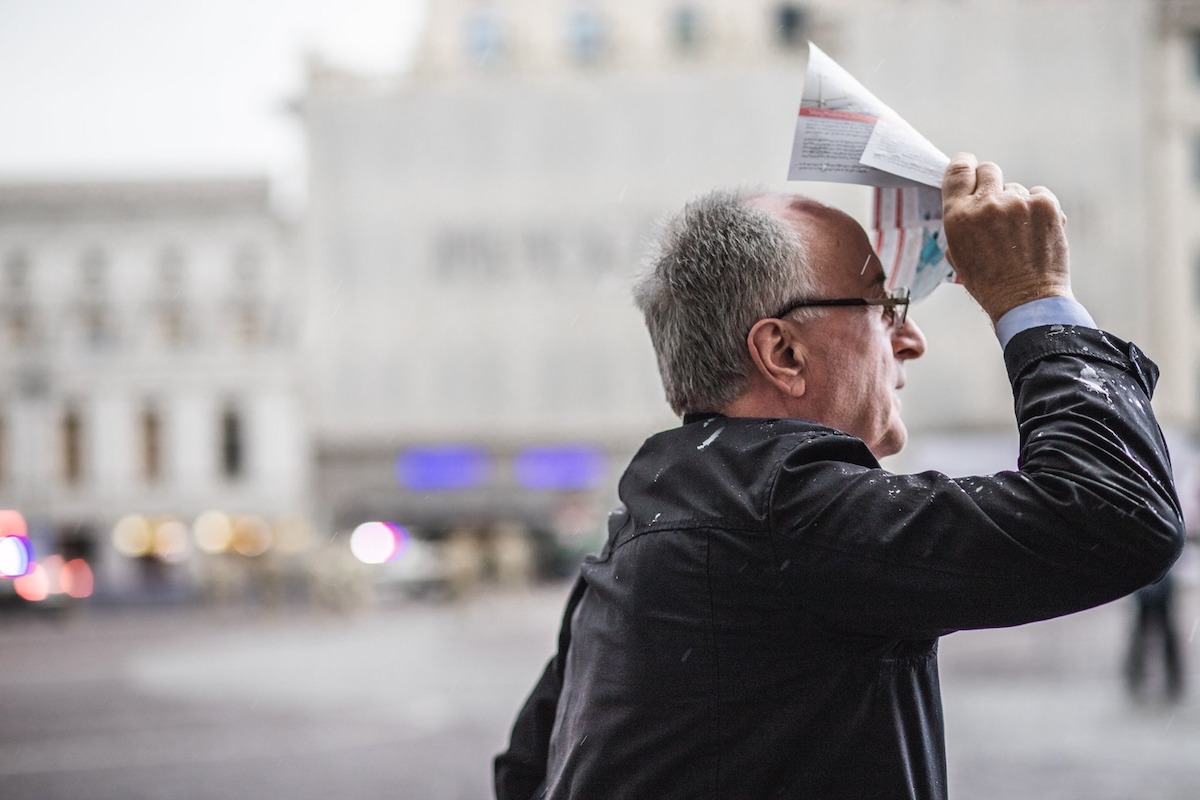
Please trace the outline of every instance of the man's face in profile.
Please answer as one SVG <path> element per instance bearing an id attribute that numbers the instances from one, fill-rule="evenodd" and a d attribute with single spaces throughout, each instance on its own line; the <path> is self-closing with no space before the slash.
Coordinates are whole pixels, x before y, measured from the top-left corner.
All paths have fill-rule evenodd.
<path id="1" fill-rule="evenodd" d="M 806 392 L 815 421 L 861 438 L 877 457 L 895 454 L 904 447 L 908 435 L 901 417 L 899 390 L 905 383 L 904 362 L 924 354 L 925 338 L 911 319 L 896 327 L 892 313 L 878 305 L 823 308 L 816 318 L 800 324 L 807 357 Z M 803 212 L 789 215 L 804 236 L 818 276 L 816 295 L 821 298 L 882 298 L 885 294 L 883 268 L 861 226 L 845 213 L 827 207 L 805 208 Z"/>

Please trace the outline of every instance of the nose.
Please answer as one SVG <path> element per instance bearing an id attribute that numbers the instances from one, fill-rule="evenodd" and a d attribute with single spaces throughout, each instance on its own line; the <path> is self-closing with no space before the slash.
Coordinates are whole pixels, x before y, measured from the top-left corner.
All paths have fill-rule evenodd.
<path id="1" fill-rule="evenodd" d="M 903 361 L 918 358 L 923 355 L 926 349 L 926 338 L 911 316 L 906 319 L 904 324 L 895 330 L 892 338 L 894 355 L 898 360 Z"/>

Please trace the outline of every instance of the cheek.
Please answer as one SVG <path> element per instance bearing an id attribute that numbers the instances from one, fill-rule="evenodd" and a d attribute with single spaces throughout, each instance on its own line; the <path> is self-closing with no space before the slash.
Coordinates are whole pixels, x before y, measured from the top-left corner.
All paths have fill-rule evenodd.
<path id="1" fill-rule="evenodd" d="M 834 361 L 829 388 L 829 396 L 833 413 L 843 427 L 854 428 L 857 435 L 870 435 L 868 429 L 874 426 L 874 421 L 880 418 L 881 412 L 888 413 L 881 406 L 884 382 L 873 359 L 861 357 L 855 358 L 843 356 Z"/>
<path id="2" fill-rule="evenodd" d="M 871 392 L 873 369 L 873 364 L 861 358 L 848 357 L 844 354 L 835 354 L 826 362 L 827 366 L 826 392 L 832 398 L 836 398 L 837 408 L 844 413 L 861 404 Z"/>

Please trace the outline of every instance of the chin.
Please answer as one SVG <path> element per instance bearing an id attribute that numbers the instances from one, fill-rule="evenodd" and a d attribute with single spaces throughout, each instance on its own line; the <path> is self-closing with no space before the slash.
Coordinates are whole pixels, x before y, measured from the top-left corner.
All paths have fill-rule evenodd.
<path id="1" fill-rule="evenodd" d="M 870 449 L 877 459 L 897 454 L 902 451 L 907 442 L 907 431 L 903 424 L 898 424 L 881 437 Z"/>

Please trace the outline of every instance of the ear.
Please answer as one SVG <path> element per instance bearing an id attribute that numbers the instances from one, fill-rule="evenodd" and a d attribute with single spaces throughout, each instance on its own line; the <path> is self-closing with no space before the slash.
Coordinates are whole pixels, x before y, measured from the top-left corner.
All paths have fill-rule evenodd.
<path id="1" fill-rule="evenodd" d="M 759 320 L 751 329 L 747 337 L 748 349 L 758 375 L 777 391 L 788 397 L 798 398 L 804 395 L 806 388 L 806 366 L 807 354 L 803 345 L 795 336 L 791 325 L 780 319 L 769 318 Z"/>

